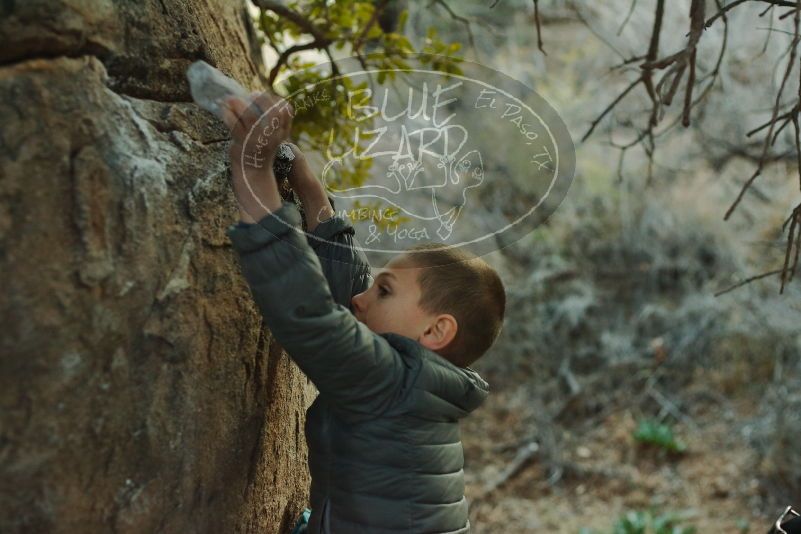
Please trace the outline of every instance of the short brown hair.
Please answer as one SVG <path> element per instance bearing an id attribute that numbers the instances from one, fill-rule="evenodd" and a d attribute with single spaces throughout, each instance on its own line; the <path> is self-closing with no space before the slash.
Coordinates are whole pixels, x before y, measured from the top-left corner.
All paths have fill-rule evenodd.
<path id="1" fill-rule="evenodd" d="M 506 298 L 504 286 L 496 271 L 482 259 L 461 249 L 449 248 L 443 243 L 428 242 L 416 245 L 405 251 L 405 255 L 414 266 L 420 269 L 418 280 L 421 291 L 420 307 L 429 313 L 448 313 L 454 316 L 458 325 L 456 336 L 445 348 L 437 352 L 456 365 L 467 367 L 486 353 L 501 331 L 504 315 Z"/>

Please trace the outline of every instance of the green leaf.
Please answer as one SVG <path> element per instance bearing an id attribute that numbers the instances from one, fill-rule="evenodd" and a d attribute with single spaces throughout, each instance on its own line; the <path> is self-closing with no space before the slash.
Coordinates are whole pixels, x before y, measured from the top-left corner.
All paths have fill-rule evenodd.
<path id="1" fill-rule="evenodd" d="M 408 14 L 409 16 L 408 10 L 404 9 L 400 14 L 398 18 L 397 27 L 397 33 L 404 33 L 405 25 L 408 19 Z"/>
<path id="2" fill-rule="evenodd" d="M 667 425 L 652 420 L 647 419 L 640 422 L 633 435 L 636 440 L 643 444 L 652 445 L 659 447 L 674 453 L 681 453 L 687 450 L 686 444 L 674 436 L 672 429 Z"/>

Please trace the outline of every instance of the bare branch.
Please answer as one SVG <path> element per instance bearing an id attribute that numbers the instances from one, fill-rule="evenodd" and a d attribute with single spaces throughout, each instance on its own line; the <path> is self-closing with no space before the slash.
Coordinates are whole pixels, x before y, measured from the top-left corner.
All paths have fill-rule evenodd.
<path id="1" fill-rule="evenodd" d="M 762 158 L 766 157 L 768 152 L 781 100 L 782 94 L 788 79 L 794 67 L 799 39 L 799 26 L 800 24 L 799 13 L 801 13 L 801 4 L 797 4 L 795 9 L 794 26 L 794 35 L 792 43 L 790 45 L 790 57 L 788 61 L 787 67 L 781 83 L 775 101 L 770 126 L 763 145 Z M 728 209 L 724 217 L 724 221 L 728 219 L 739 204 L 747 190 L 761 173 L 763 165 L 761 160 L 757 169 L 753 175 L 746 181 L 732 205 Z"/>
<path id="2" fill-rule="evenodd" d="M 622 68 L 630 64 L 635 63 L 642 60 L 647 56 L 643 55 L 638 55 L 640 56 L 635 56 L 625 60 L 618 64 L 611 67 L 610 70 L 614 70 Z"/>
<path id="3" fill-rule="evenodd" d="M 682 124 L 684 127 L 688 127 L 690 123 L 690 112 L 692 105 L 692 93 L 695 82 L 695 78 L 696 56 L 697 50 L 693 50 L 690 57 L 689 74 L 686 89 L 684 107 L 682 117 Z"/>
<path id="4" fill-rule="evenodd" d="M 615 52 L 620 58 L 625 60 L 625 56 L 607 39 L 602 35 L 586 20 L 581 11 L 580 4 L 578 3 L 572 2 L 567 5 L 573 12 L 582 24 L 584 24 L 588 29 L 593 34 L 611 50 Z"/>
<path id="5" fill-rule="evenodd" d="M 793 116 L 797 114 L 798 110 L 797 104 L 789 111 L 777 117 L 773 117 L 765 123 L 753 129 L 746 133 L 746 137 L 750 137 L 754 134 L 774 124 L 779 121 L 784 120 L 791 120 Z"/>
<path id="6" fill-rule="evenodd" d="M 582 138 L 582 143 L 593 133 L 600 122 L 641 82 L 644 86 L 653 104 L 648 126 L 639 132 L 635 140 L 625 145 L 613 145 L 621 149 L 617 174 L 622 180 L 622 167 L 626 151 L 639 143 L 648 157 L 649 178 L 654 164 L 654 129 L 663 116 L 663 106 L 670 105 L 680 86 L 684 83 L 684 93 L 681 122 L 684 127 L 690 126 L 692 109 L 708 95 L 720 76 L 722 62 L 728 43 L 728 12 L 749 1 L 767 4 L 767 8 L 759 12 L 759 18 L 771 12 L 770 32 L 774 32 L 772 12 L 777 7 L 793 8 L 780 16 L 780 20 L 794 14 L 793 39 L 786 51 L 778 58 L 777 69 L 785 55 L 790 55 L 771 113 L 770 120 L 748 132 L 747 137 L 767 129 L 760 153 L 757 157 L 745 149 L 730 153 L 756 162 L 757 168 L 742 186 L 735 200 L 726 212 L 724 219 L 728 220 L 748 190 L 759 193 L 753 186 L 767 164 L 793 158 L 799 169 L 799 188 L 801 188 L 801 125 L 798 118 L 801 113 L 801 79 L 799 83 L 799 95 L 788 111 L 786 105 L 780 105 L 789 78 L 797 60 L 800 37 L 801 2 L 782 0 L 734 0 L 725 5 L 719 0 L 714 0 L 718 11 L 708 19 L 705 13 L 706 0 L 692 0 L 690 7 L 690 27 L 685 48 L 661 58 L 658 57 L 659 41 L 664 10 L 664 0 L 657 0 L 654 21 L 648 51 L 645 55 L 635 55 L 610 68 L 615 70 L 640 61 L 641 75 L 629 84 L 596 118 Z M 704 30 L 721 18 L 724 23 L 723 40 L 714 69 L 699 79 L 697 75 L 697 48 Z M 755 277 L 750 280 L 781 273 L 782 287 L 793 278 L 801 252 L 801 213 L 797 207 L 788 220 L 790 227 L 786 248 L 783 269 Z M 774 145 L 790 123 L 792 123 L 795 154 L 790 151 L 771 155 L 769 148 Z M 622 58 L 622 54 L 593 29 L 584 19 L 578 6 L 570 4 L 581 22 Z M 638 0 L 632 0 L 628 12 L 618 30 L 619 35 L 631 17 Z M 706 81 L 710 80 L 698 97 L 694 99 L 695 85 Z M 666 70 L 655 84 L 653 77 L 657 70 Z M 665 131 L 670 130 L 678 121 L 674 121 Z"/>
<path id="7" fill-rule="evenodd" d="M 592 123 L 588 131 L 584 135 L 581 140 L 583 142 L 589 137 L 600 122 L 628 93 L 642 81 L 642 76 L 630 84 L 616 99 L 612 101 Z"/>
<path id="8" fill-rule="evenodd" d="M 268 80 L 271 87 L 281 69 L 289 60 L 290 56 L 298 52 L 312 49 L 323 50 L 329 57 L 332 69 L 331 78 L 339 74 L 338 66 L 331 53 L 329 47 L 334 40 L 327 37 L 324 31 L 301 14 L 274 0 L 253 0 L 256 6 L 264 10 L 271 11 L 277 15 L 288 20 L 313 37 L 312 41 L 302 44 L 294 45 L 279 53 L 279 57 L 270 72 Z"/>
<path id="9" fill-rule="evenodd" d="M 323 31 L 301 14 L 283 5 L 280 1 L 272 0 L 253 0 L 254 4 L 259 8 L 274 12 L 278 16 L 286 19 L 293 23 L 312 36 L 317 41 L 324 41 L 328 40 Z"/>
<path id="10" fill-rule="evenodd" d="M 734 0 L 733 2 L 719 9 L 719 11 L 704 23 L 705 28 L 709 28 L 718 18 L 725 16 L 725 13 L 737 6 L 752 0 Z M 796 2 L 781 0 L 757 0 L 771 5 L 773 6 L 790 7 L 796 7 Z"/>
<path id="11" fill-rule="evenodd" d="M 632 0 L 629 10 L 627 14 L 619 28 L 616 35 L 620 36 L 624 28 L 629 21 L 636 7 L 637 0 Z"/>
<path id="12" fill-rule="evenodd" d="M 645 71 L 636 79 L 614 100 L 610 103 L 592 123 L 590 127 L 581 140 L 584 141 L 589 137 L 600 122 L 630 91 L 640 83 L 643 83 L 649 96 L 654 104 L 654 110 L 652 114 L 651 121 L 652 125 L 656 124 L 657 102 L 656 93 L 652 84 L 650 71 Z M 654 60 L 658 52 L 659 43 L 659 39 L 664 11 L 664 0 L 658 0 L 648 53 L 645 57 L 646 62 L 650 62 Z M 577 8 L 576 13 L 582 21 L 586 23 Z"/>
<path id="13" fill-rule="evenodd" d="M 282 66 L 287 62 L 289 57 L 293 54 L 305 50 L 314 49 L 318 49 L 320 46 L 319 42 L 315 40 L 307 43 L 294 45 L 281 52 L 274 66 L 270 71 L 268 79 L 270 86 L 272 86 Z"/>
<path id="14" fill-rule="evenodd" d="M 781 279 L 780 294 L 782 293 L 786 284 L 793 276 L 797 265 L 799 253 L 799 248 L 794 241 L 795 233 L 798 230 L 798 236 L 801 236 L 801 205 L 799 205 L 793 211 L 790 224 L 784 263 L 781 272 Z M 793 257 L 793 246 L 796 245 L 795 258 L 791 267 L 789 263 L 792 255 Z M 801 244 L 801 237 L 796 239 Z"/>
<path id="15" fill-rule="evenodd" d="M 538 49 L 544 54 L 542 55 L 547 55 L 543 48 L 543 42 L 541 36 L 541 27 L 539 13 L 539 7 L 538 0 L 533 0 L 535 21 L 537 38 Z"/>
<path id="16" fill-rule="evenodd" d="M 778 269 L 770 271 L 750 277 L 729 287 L 725 289 L 715 293 L 714 296 L 717 297 L 757 280 L 782 273 L 782 269 Z"/>
<path id="17" fill-rule="evenodd" d="M 443 0 L 431 0 L 428 5 L 438 5 L 445 9 L 452 18 L 464 25 L 468 35 L 469 43 L 472 49 L 476 50 L 475 41 L 470 21 L 466 18 L 456 14 L 448 4 Z"/>
<path id="18" fill-rule="evenodd" d="M 734 0 L 734 1 L 719 9 L 717 13 L 707 20 L 704 25 L 705 28 L 709 28 L 718 18 L 725 17 L 727 12 L 735 7 L 744 3 L 751 0 Z"/>

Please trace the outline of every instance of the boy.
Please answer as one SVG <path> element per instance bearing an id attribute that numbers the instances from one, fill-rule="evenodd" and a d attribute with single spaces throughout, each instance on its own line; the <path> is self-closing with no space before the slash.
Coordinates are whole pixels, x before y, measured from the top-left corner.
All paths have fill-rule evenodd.
<path id="1" fill-rule="evenodd" d="M 280 198 L 271 165 L 279 144 L 289 133 L 292 109 L 277 97 L 263 94 L 247 102 L 235 98 L 227 101 L 226 123 L 232 128 L 232 181 L 243 221 L 227 230 L 255 300 L 274 337 L 321 392 L 308 410 L 305 430 L 309 453 L 311 515 L 308 530 L 312 534 L 452 533 L 469 531 L 467 503 L 464 496 L 463 457 L 458 421 L 480 405 L 488 394 L 488 384 L 468 366 L 489 348 L 501 328 L 505 303 L 504 287 L 496 273 L 481 259 L 429 245 L 394 257 L 370 286 L 370 269 L 363 252 L 354 246 L 354 228 L 334 212 L 322 184 L 313 176 L 301 152 L 292 144 L 296 157 L 289 180 L 306 211 L 308 237 L 299 230 L 299 210 Z M 260 169 L 243 165 L 246 161 L 264 161 Z"/>

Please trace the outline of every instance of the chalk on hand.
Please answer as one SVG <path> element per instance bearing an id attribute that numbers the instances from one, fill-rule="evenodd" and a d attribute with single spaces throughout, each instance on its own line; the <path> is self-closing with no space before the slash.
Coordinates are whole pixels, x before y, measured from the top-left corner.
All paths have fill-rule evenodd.
<path id="1" fill-rule="evenodd" d="M 190 86 L 190 92 L 193 99 L 200 107 L 215 115 L 218 119 L 223 120 L 223 102 L 226 97 L 233 96 L 246 101 L 249 99 L 249 93 L 235 80 L 227 76 L 217 69 L 204 61 L 198 60 L 191 64 L 187 71 L 187 76 Z M 289 145 L 282 143 L 279 147 L 273 164 L 273 168 L 276 179 L 280 182 L 286 179 L 291 171 L 292 163 L 295 157 Z"/>

